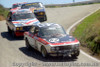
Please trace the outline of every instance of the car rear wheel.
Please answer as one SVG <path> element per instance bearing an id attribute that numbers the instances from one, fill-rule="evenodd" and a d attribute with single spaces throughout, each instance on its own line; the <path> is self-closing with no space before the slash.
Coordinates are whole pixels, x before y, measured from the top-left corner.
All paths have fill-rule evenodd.
<path id="1" fill-rule="evenodd" d="M 41 50 L 42 56 L 46 58 L 47 56 L 48 55 L 46 50 L 45 47 L 42 46 Z"/>
<path id="2" fill-rule="evenodd" d="M 29 43 L 27 39 L 25 39 L 25 43 L 28 50 L 31 50 L 32 48 Z"/>

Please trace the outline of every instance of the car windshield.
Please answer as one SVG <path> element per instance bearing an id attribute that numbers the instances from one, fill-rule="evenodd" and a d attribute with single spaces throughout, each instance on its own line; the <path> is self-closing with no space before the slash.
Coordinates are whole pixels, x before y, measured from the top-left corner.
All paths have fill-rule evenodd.
<path id="1" fill-rule="evenodd" d="M 20 14 L 15 14 L 12 16 L 12 20 L 20 20 L 27 19 L 31 19 L 35 18 L 34 14 L 32 13 L 24 13 Z"/>
<path id="2" fill-rule="evenodd" d="M 65 36 L 66 34 L 65 30 L 61 27 L 47 27 L 49 28 L 44 28 L 40 29 L 40 34 L 39 35 L 43 37 L 56 37 Z"/>
<path id="3" fill-rule="evenodd" d="M 19 5 L 13 5 L 13 8 L 15 8 L 19 7 Z"/>
<path id="4" fill-rule="evenodd" d="M 38 8 L 42 7 L 43 6 L 39 3 L 29 3 L 31 4 L 26 4 L 22 5 L 22 7 L 20 8 L 24 9 L 28 9 L 33 7 Z"/>

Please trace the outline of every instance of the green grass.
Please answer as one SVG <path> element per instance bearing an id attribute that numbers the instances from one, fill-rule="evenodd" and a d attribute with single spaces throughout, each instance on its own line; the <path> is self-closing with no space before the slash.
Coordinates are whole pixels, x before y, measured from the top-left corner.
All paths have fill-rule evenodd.
<path id="1" fill-rule="evenodd" d="M 95 53 L 99 53 L 100 55 L 100 44 L 99 46 L 100 42 L 100 10 L 98 10 L 98 11 L 94 13 L 86 18 L 78 25 L 73 33 L 74 36 L 79 40 L 80 40 L 81 44 L 82 45 L 87 47 L 93 51 L 95 51 Z M 98 47 L 96 46 L 99 45 Z M 96 51 L 96 49 L 97 49 L 97 50 Z"/>
<path id="2" fill-rule="evenodd" d="M 78 6 L 87 5 L 96 4 L 100 4 L 100 3 L 86 3 L 82 4 L 75 4 L 62 6 L 46 6 L 46 8 L 55 8 L 66 7 Z"/>
<path id="3" fill-rule="evenodd" d="M 4 17 L 5 18 L 6 18 L 9 11 L 9 10 L 5 8 L 1 5 L 0 6 L 0 15 Z"/>

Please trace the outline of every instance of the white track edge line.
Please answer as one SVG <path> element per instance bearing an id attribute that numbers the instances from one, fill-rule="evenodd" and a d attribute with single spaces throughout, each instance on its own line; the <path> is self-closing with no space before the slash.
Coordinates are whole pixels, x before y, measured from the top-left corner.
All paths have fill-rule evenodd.
<path id="1" fill-rule="evenodd" d="M 99 7 L 98 9 L 97 9 L 94 11 L 85 16 L 81 19 L 76 22 L 71 26 L 67 29 L 67 34 L 70 34 L 71 29 L 74 27 L 83 20 L 87 17 L 89 16 L 100 9 Z M 100 60 L 97 59 L 89 55 L 82 50 L 80 48 L 80 52 L 86 56 L 92 59 L 93 60 L 98 61 L 96 62 L 100 62 Z"/>

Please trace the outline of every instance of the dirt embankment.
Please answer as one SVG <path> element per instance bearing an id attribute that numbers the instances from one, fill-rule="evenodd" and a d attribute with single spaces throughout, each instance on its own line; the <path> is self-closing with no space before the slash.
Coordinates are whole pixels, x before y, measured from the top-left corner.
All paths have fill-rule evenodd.
<path id="1" fill-rule="evenodd" d="M 0 16 L 0 21 L 5 20 L 5 17 L 1 15 Z"/>

